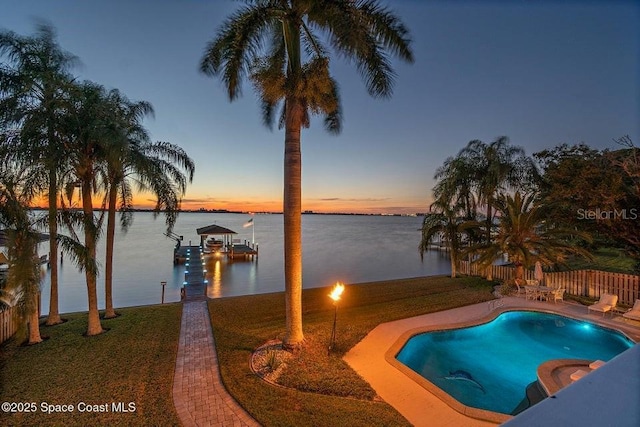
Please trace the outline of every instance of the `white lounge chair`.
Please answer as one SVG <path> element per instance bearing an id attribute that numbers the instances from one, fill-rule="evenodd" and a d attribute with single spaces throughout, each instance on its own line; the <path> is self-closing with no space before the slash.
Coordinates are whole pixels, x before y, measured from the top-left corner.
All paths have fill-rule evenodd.
<path id="1" fill-rule="evenodd" d="M 610 311 L 615 307 L 617 303 L 618 297 L 617 295 L 606 294 L 602 294 L 598 302 L 588 307 L 588 311 L 595 311 L 602 312 L 604 318 L 605 313 Z"/>
<path id="2" fill-rule="evenodd" d="M 629 319 L 640 321 L 640 299 L 637 299 L 635 302 L 633 307 L 622 315 L 624 318 Z"/>

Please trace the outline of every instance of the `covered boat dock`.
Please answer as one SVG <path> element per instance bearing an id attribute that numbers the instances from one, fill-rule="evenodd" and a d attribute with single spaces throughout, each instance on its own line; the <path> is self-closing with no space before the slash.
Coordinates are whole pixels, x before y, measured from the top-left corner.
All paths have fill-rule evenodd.
<path id="1" fill-rule="evenodd" d="M 213 254 L 216 255 L 225 256 L 230 259 L 251 259 L 258 256 L 258 246 L 250 243 L 246 241 L 243 243 L 233 237 L 238 234 L 234 231 L 216 224 L 212 224 L 204 227 L 196 228 L 197 233 L 200 237 L 200 246 L 205 256 Z M 180 263 L 185 262 L 187 247 L 177 247 L 174 254 L 174 263 Z"/>

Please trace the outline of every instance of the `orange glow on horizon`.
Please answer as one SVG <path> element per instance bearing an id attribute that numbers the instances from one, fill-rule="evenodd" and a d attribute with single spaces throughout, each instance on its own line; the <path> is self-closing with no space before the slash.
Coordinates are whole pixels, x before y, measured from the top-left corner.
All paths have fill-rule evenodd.
<path id="1" fill-rule="evenodd" d="M 382 203 L 355 202 L 346 200 L 332 200 L 308 199 L 303 201 L 303 211 L 310 211 L 316 213 L 346 213 L 369 214 L 414 214 L 418 212 L 423 212 L 427 209 L 422 206 L 417 206 L 410 203 L 403 207 L 391 206 L 386 206 Z M 181 209 L 187 211 L 210 210 L 224 210 L 232 212 L 283 212 L 282 200 L 274 200 L 253 198 L 239 199 L 229 199 L 219 200 L 195 197 L 191 196 L 184 199 L 181 204 Z M 155 202 L 151 196 L 146 194 L 134 196 L 133 205 L 135 209 L 155 209 Z M 43 208 L 48 208 L 48 201 L 46 197 L 39 197 L 31 206 Z M 95 209 L 101 209 L 102 196 L 95 196 L 93 205 Z M 71 204 L 71 208 L 81 208 L 79 197 L 75 196 Z M 65 200 L 65 204 L 69 207 L 69 202 Z"/>

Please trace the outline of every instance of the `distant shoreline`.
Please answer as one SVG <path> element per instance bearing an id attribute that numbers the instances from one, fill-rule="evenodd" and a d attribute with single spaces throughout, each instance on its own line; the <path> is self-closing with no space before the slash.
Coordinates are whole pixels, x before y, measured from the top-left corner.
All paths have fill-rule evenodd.
<path id="1" fill-rule="evenodd" d="M 376 213 L 361 213 L 339 212 L 317 212 L 308 210 L 301 213 L 304 215 L 338 215 L 361 216 L 383 216 L 406 217 L 418 217 L 426 215 L 420 212 L 413 214 L 398 214 Z M 237 214 L 243 214 L 247 215 L 251 214 L 270 215 L 280 215 L 284 212 L 268 211 L 261 211 L 257 212 L 245 211 L 236 211 L 221 209 L 209 209 L 199 208 L 201 209 L 189 210 L 179 210 L 180 213 L 214 213 Z M 130 212 L 156 212 L 155 209 L 144 209 L 141 208 L 137 209 L 131 209 Z M 37 211 L 45 211 L 49 208 L 43 207 L 33 207 L 30 209 Z M 106 211 L 106 209 L 95 208 L 94 211 Z M 165 211 L 159 211 L 160 214 Z"/>

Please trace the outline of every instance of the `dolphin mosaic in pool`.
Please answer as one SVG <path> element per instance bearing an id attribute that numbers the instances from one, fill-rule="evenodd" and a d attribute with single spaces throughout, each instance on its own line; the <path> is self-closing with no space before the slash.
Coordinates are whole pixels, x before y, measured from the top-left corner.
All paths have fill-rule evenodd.
<path id="1" fill-rule="evenodd" d="M 475 380 L 471 374 L 466 371 L 462 370 L 457 370 L 448 374 L 450 375 L 445 376 L 444 379 L 451 380 L 456 380 L 465 381 L 478 387 L 482 392 L 486 394 L 486 390 L 484 388 L 479 382 Z"/>

